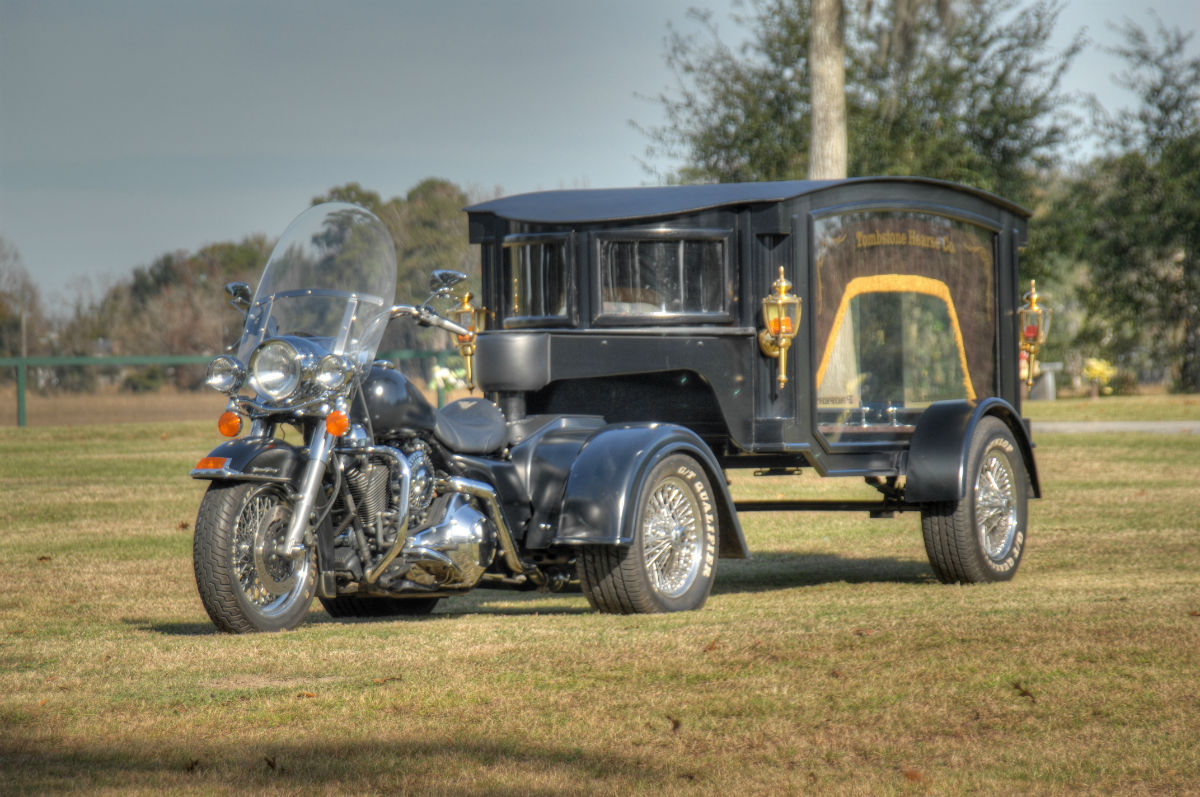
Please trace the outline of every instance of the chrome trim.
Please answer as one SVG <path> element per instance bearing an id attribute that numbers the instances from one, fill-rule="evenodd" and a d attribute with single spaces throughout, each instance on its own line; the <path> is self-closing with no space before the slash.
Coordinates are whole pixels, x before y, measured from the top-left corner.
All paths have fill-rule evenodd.
<path id="1" fill-rule="evenodd" d="M 310 517 L 315 501 L 332 449 L 333 437 L 326 432 L 325 421 L 321 420 L 317 425 L 313 433 L 309 451 L 309 455 L 298 493 L 298 499 L 289 522 L 288 530 L 283 542 L 283 553 L 286 557 L 294 559 L 304 555 L 307 549 L 302 543 L 303 538 L 309 527 Z"/>
<path id="2" fill-rule="evenodd" d="M 398 556 L 407 540 L 411 470 L 407 458 L 397 449 L 387 446 L 371 446 L 364 449 L 355 449 L 354 454 L 376 455 L 389 459 L 395 467 L 389 469 L 391 476 L 389 487 L 391 493 L 398 496 L 398 509 L 396 519 L 396 533 L 392 546 L 384 557 L 365 574 L 365 583 L 373 584 Z"/>
<path id="3" fill-rule="evenodd" d="M 254 475 L 226 468 L 220 469 L 193 469 L 189 474 L 191 478 L 205 480 L 234 480 L 248 482 L 281 483 L 287 483 L 291 480 L 287 477 Z"/>
<path id="4" fill-rule="evenodd" d="M 539 586 L 545 586 L 550 579 L 535 565 L 526 563 L 521 560 L 516 548 L 512 534 L 504 517 L 495 492 L 490 486 L 484 483 L 459 477 L 451 477 L 437 482 L 437 490 L 442 491 L 447 489 L 466 494 L 479 499 L 484 503 L 485 510 L 496 528 L 502 554 L 509 569 L 514 573 L 523 575 Z"/>

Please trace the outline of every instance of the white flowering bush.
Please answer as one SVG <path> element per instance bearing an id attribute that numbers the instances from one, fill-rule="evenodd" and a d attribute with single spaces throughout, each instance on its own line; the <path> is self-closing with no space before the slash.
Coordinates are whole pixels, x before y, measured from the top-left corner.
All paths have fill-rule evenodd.
<path id="1" fill-rule="evenodd" d="M 431 384 L 437 390 L 447 392 L 466 388 L 465 369 L 452 369 L 442 365 L 437 365 L 432 369 Z"/>

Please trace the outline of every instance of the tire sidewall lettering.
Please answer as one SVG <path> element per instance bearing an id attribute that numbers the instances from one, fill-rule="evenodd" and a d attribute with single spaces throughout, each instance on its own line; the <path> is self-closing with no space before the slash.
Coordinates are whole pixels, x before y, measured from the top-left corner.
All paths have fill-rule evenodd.
<path id="1" fill-rule="evenodd" d="M 704 478 L 691 468 L 686 466 L 679 466 L 674 474 L 684 480 L 692 490 L 701 508 L 700 514 L 704 544 L 704 559 L 701 575 L 705 578 L 711 577 L 716 563 L 717 529 L 715 506 Z"/>

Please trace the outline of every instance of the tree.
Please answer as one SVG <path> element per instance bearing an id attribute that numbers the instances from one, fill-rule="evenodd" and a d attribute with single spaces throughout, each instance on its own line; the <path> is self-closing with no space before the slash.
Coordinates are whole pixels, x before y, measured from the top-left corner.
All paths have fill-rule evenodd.
<path id="1" fill-rule="evenodd" d="M 436 269 L 449 269 L 467 272 L 478 271 L 478 257 L 469 244 L 467 218 L 461 209 L 469 202 L 466 195 L 455 183 L 439 178 L 428 178 L 415 185 L 405 196 L 383 200 L 380 195 L 355 183 L 348 183 L 313 199 L 313 204 L 328 201 L 352 202 L 374 213 L 387 225 L 392 234 L 397 256 L 397 295 L 400 301 L 422 301 L 427 296 L 430 273 Z M 389 325 L 382 346 L 383 350 L 395 349 L 437 350 L 447 346 L 444 334 L 409 323 Z"/>
<path id="2" fill-rule="evenodd" d="M 19 356 L 31 353 L 38 348 L 38 342 L 46 325 L 41 308 L 38 290 L 23 265 L 19 251 L 0 235 L 0 356 Z"/>
<path id="3" fill-rule="evenodd" d="M 809 168 L 809 178 L 816 180 L 845 178 L 847 174 L 847 146 L 843 17 L 843 0 L 812 0 L 812 23 L 809 47 L 809 57 L 811 80 L 812 114 Z"/>
<path id="4" fill-rule="evenodd" d="M 1077 214 L 1088 221 L 1079 240 L 1080 255 L 1091 261 L 1090 284 L 1085 292 L 1090 317 L 1084 338 L 1131 369 L 1157 363 L 1169 364 L 1174 389 L 1200 392 L 1200 58 L 1187 58 L 1185 48 L 1192 35 L 1166 29 L 1159 20 L 1155 38 L 1128 20 L 1121 29 L 1125 44 L 1116 50 L 1128 66 L 1120 82 L 1138 96 L 1138 106 L 1101 122 L 1103 129 L 1116 148 L 1088 165 L 1075 187 Z"/>
<path id="5" fill-rule="evenodd" d="M 1022 8 L 1013 0 L 862 0 L 846 8 L 845 35 L 847 65 L 845 91 L 849 147 L 848 174 L 918 174 L 965 182 L 1023 202 L 1033 200 L 1038 170 L 1052 163 L 1057 146 L 1066 140 L 1071 122 L 1061 111 L 1067 103 L 1058 88 L 1061 76 L 1081 44 L 1079 40 L 1061 53 L 1050 52 L 1048 42 L 1062 4 L 1056 0 L 1040 0 Z M 646 130 L 651 140 L 648 156 L 680 158 L 684 165 L 669 178 L 684 181 L 722 181 L 803 178 L 809 171 L 813 101 L 807 80 L 813 19 L 810 0 L 752 0 L 750 16 L 737 18 L 751 30 L 748 42 L 736 53 L 723 43 L 711 15 L 693 12 L 706 37 L 669 32 L 665 58 L 677 77 L 676 91 L 657 95 L 668 123 Z"/>

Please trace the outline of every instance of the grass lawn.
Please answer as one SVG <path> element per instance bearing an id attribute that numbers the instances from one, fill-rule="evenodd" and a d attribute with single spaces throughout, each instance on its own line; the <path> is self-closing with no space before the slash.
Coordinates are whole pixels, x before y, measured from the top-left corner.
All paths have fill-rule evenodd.
<path id="1" fill-rule="evenodd" d="M 1086 398 L 1057 399 L 1053 401 L 1025 401 L 1022 406 L 1023 414 L 1035 421 L 1151 421 L 1200 420 L 1200 395 L 1190 394 L 1152 394 L 1136 396 L 1111 396 L 1094 399 Z"/>
<path id="2" fill-rule="evenodd" d="M 556 794 L 933 794 L 1200 793 L 1200 611 L 1200 436 L 1042 435 L 1037 452 L 1047 498 L 1031 503 L 1031 531 L 1024 565 L 1009 584 L 963 588 L 936 584 L 925 559 L 916 515 L 876 521 L 856 514 L 748 514 L 742 519 L 755 558 L 721 562 L 715 592 L 702 612 L 624 618 L 591 613 L 581 595 L 481 591 L 444 602 L 427 620 L 339 622 L 316 609 L 296 632 L 232 637 L 216 633 L 201 608 L 191 573 L 191 526 L 204 486 L 186 472 L 217 441 L 212 422 L 0 429 L 0 726 L 0 790 L 10 794 L 70 792 Z M 835 493 L 854 486 L 811 476 L 754 479 L 738 472 L 733 485 L 739 497 Z"/>

